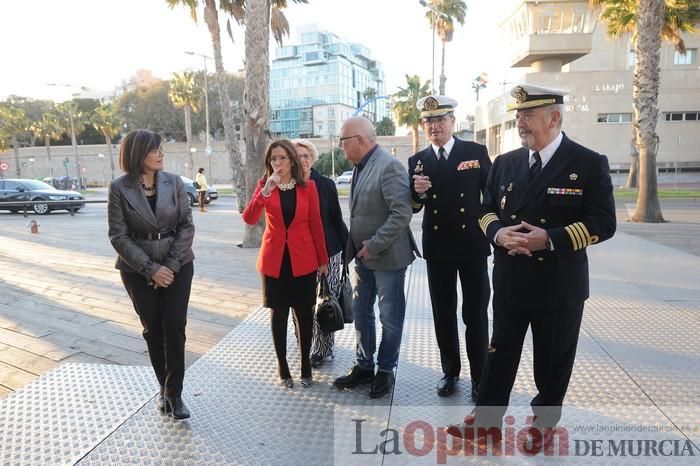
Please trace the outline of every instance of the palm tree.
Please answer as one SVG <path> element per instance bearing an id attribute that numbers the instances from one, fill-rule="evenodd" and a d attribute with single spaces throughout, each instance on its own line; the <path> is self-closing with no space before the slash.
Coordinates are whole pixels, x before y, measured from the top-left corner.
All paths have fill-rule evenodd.
<path id="1" fill-rule="evenodd" d="M 54 174 L 52 163 L 51 150 L 50 141 L 59 139 L 63 133 L 63 129 L 60 120 L 60 116 L 56 113 L 52 111 L 47 111 L 42 115 L 41 119 L 33 123 L 30 128 L 31 132 L 44 139 L 46 149 L 49 168 L 49 174 L 52 178 Z"/>
<path id="2" fill-rule="evenodd" d="M 407 86 L 404 88 L 399 88 L 398 92 L 394 94 L 395 101 L 393 108 L 399 124 L 407 126 L 412 129 L 412 135 L 413 153 L 417 152 L 419 144 L 418 137 L 420 121 L 420 112 L 416 105 L 418 100 L 430 93 L 430 79 L 423 84 L 421 84 L 419 76 L 416 75 L 412 76 L 406 75 Z"/>
<path id="3" fill-rule="evenodd" d="M 425 13 L 430 25 L 437 33 L 442 43 L 441 58 L 441 71 L 439 87 L 439 93 L 444 96 L 446 79 L 445 72 L 445 53 L 446 43 L 452 41 L 454 32 L 454 21 L 457 21 L 460 25 L 464 24 L 467 6 L 463 0 L 431 0 L 432 9 Z"/>
<path id="4" fill-rule="evenodd" d="M 220 0 L 218 8 L 215 0 L 204 0 L 204 18 L 211 36 L 214 62 L 216 71 L 215 80 L 224 129 L 224 138 L 226 150 L 229 155 L 229 162 L 233 183 L 233 187 L 238 196 L 238 207 L 241 213 L 246 204 L 240 200 L 245 198 L 245 178 L 243 172 L 243 163 L 235 127 L 237 118 L 234 117 L 230 98 L 228 94 L 226 83 L 226 74 L 224 68 L 221 49 L 221 29 L 219 23 L 219 9 L 233 17 L 238 23 L 242 22 L 244 15 L 243 7 L 239 2 Z M 197 14 L 198 0 L 165 0 L 171 8 L 181 4 L 189 8 L 191 17 L 197 23 Z M 230 17 L 227 21 L 227 30 L 232 36 Z"/>
<path id="5" fill-rule="evenodd" d="M 21 169 L 21 164 L 19 158 L 19 151 L 18 134 L 25 131 L 29 125 L 25 110 L 6 105 L 0 105 L 0 133 L 4 133 L 8 137 L 13 148 L 16 167 L 16 174 L 18 178 L 22 178 Z"/>
<path id="6" fill-rule="evenodd" d="M 614 38 L 628 32 L 632 33 L 632 38 L 635 54 L 635 64 L 633 82 L 633 109 L 634 113 L 633 132 L 638 153 L 639 183 L 639 191 L 635 210 L 629 220 L 636 222 L 651 222 L 656 223 L 664 221 L 659 202 L 656 169 L 656 159 L 659 139 L 656 133 L 656 125 L 658 117 L 658 100 L 660 80 L 660 52 L 662 40 L 671 41 L 679 52 L 685 53 L 685 46 L 680 33 L 694 31 L 694 23 L 698 16 L 699 0 L 590 0 L 593 5 L 602 7 L 600 17 L 608 24 L 608 33 Z M 632 172 L 637 161 L 633 160 L 630 177 L 634 176 Z"/>
<path id="7" fill-rule="evenodd" d="M 111 179 L 115 179 L 115 166 L 112 151 L 112 139 L 120 134 L 122 122 L 122 120 L 111 104 L 103 104 L 97 107 L 89 123 L 101 134 L 105 137 L 105 142 L 109 159 Z"/>
<path id="8" fill-rule="evenodd" d="M 377 96 L 377 92 L 374 88 L 368 87 L 363 91 L 363 97 L 366 103 L 373 99 Z M 377 118 L 376 111 L 376 100 L 373 104 L 374 109 L 372 114 L 372 118 L 371 119 L 373 123 L 376 123 Z"/>
<path id="9" fill-rule="evenodd" d="M 189 161 L 188 174 L 192 176 L 194 165 L 194 158 L 192 150 L 192 127 L 191 116 L 192 112 L 198 112 L 203 95 L 203 91 L 196 81 L 194 72 L 188 71 L 184 71 L 182 74 L 174 73 L 174 77 L 169 81 L 169 97 L 175 107 L 184 109 L 185 123 L 185 129 Z"/>
<path id="10" fill-rule="evenodd" d="M 76 135 L 84 130 L 85 124 L 85 116 L 79 110 L 77 104 L 73 101 L 68 101 L 58 105 L 56 108 L 60 116 L 59 124 L 61 125 L 62 132 L 70 135 L 74 154 L 74 160 L 76 172 L 76 179 L 78 184 L 78 188 L 81 189 L 83 184 L 82 179 L 80 158 L 78 152 Z"/>

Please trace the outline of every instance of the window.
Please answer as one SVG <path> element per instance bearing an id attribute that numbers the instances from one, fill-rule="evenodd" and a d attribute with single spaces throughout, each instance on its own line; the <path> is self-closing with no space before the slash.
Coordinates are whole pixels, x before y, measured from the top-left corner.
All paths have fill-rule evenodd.
<path id="1" fill-rule="evenodd" d="M 476 134 L 476 142 L 480 144 L 485 145 L 486 141 L 486 130 L 478 130 Z"/>
<path id="2" fill-rule="evenodd" d="M 512 120 L 505 122 L 505 130 L 507 130 L 514 129 L 516 126 L 516 122 L 515 120 Z"/>
<path id="3" fill-rule="evenodd" d="M 663 112 L 663 120 L 668 121 L 698 121 L 700 118 L 700 112 L 695 111 L 691 112 Z"/>
<path id="4" fill-rule="evenodd" d="M 674 51 L 674 65 L 691 65 L 695 63 L 695 57 L 697 53 L 697 49 L 686 49 L 686 53 L 682 54 L 678 51 Z"/>
<path id="5" fill-rule="evenodd" d="M 597 121 L 599 123 L 607 124 L 622 123 L 630 123 L 632 120 L 632 113 L 605 113 L 603 114 L 598 114 Z"/>

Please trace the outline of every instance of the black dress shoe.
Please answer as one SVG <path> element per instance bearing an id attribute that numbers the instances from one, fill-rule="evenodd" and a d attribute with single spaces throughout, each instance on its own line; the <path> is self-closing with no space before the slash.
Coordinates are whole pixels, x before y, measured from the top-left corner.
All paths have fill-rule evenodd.
<path id="1" fill-rule="evenodd" d="M 472 381 L 471 386 L 471 397 L 472 401 L 476 403 L 478 396 L 479 383 L 474 381 Z"/>
<path id="2" fill-rule="evenodd" d="M 172 418 L 180 420 L 190 418 L 190 413 L 188 409 L 185 405 L 181 397 L 178 397 L 173 399 L 166 399 L 166 406 L 170 409 Z"/>
<path id="3" fill-rule="evenodd" d="M 446 375 L 438 382 L 437 391 L 438 396 L 442 397 L 446 397 L 450 396 L 454 394 L 457 382 L 460 378 L 456 376 L 450 376 Z"/>
<path id="4" fill-rule="evenodd" d="M 358 365 L 356 365 L 344 376 L 338 377 L 333 384 L 336 388 L 343 389 L 348 388 L 352 388 L 358 385 L 372 382 L 374 377 L 374 371 L 371 369 L 366 369 L 362 368 Z"/>
<path id="5" fill-rule="evenodd" d="M 389 392 L 392 388 L 394 383 L 394 376 L 393 372 L 382 371 L 378 371 L 371 384 L 369 390 L 368 394 L 370 398 L 378 398 L 383 396 Z"/>

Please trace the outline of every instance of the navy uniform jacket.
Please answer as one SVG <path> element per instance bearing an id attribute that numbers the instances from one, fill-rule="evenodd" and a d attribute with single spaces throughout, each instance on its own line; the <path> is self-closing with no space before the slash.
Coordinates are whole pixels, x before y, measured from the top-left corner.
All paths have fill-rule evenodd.
<path id="1" fill-rule="evenodd" d="M 612 237 L 616 229 L 615 205 L 607 158 L 572 141 L 564 134 L 561 145 L 535 180 L 529 185 L 529 151 L 523 147 L 496 158 L 490 174 L 483 202 L 480 224 L 489 241 L 493 241 L 496 232 L 502 227 L 518 224 L 522 221 L 546 229 L 553 243 L 554 251 L 545 250 L 534 252 L 532 258 L 525 255 L 508 256 L 506 248 L 495 246 L 493 280 L 495 293 L 523 305 L 546 305 L 551 307 L 581 303 L 589 296 L 588 262 L 586 248 Z"/>
<path id="2" fill-rule="evenodd" d="M 447 261 L 460 261 L 468 257 L 484 257 L 490 255 L 490 247 L 479 226 L 479 220 L 481 196 L 486 187 L 487 177 L 492 164 L 485 146 L 473 142 L 469 142 L 454 138 L 454 145 L 442 173 L 438 173 L 438 161 L 431 145 L 409 158 L 409 175 L 411 183 L 413 212 L 417 213 L 425 206 L 422 226 L 423 230 L 423 255 L 426 260 Z M 430 177 L 433 187 L 426 192 L 427 198 L 421 199 L 415 191 L 413 180 L 417 165 L 422 166 L 422 175 Z"/>

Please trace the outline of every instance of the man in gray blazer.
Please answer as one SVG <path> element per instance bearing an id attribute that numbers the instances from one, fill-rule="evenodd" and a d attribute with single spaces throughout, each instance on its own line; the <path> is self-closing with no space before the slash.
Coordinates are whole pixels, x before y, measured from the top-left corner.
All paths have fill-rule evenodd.
<path id="1" fill-rule="evenodd" d="M 351 388 L 364 383 L 371 383 L 368 394 L 372 398 L 381 397 L 391 390 L 394 380 L 393 371 L 398 361 L 405 311 L 404 279 L 407 266 L 415 260 L 414 251 L 418 252 L 408 224 L 412 218 L 411 195 L 407 171 L 401 163 L 377 145 L 373 124 L 365 117 L 351 117 L 341 126 L 340 141 L 346 158 L 355 165 L 350 192 L 350 229 L 345 261 L 355 259 L 355 287 L 352 308 L 357 341 L 355 366 L 346 375 L 336 379 L 334 385 L 340 389 Z M 378 369 L 375 376 L 376 329 L 375 325 L 374 302 L 379 297 L 380 320 L 382 327 L 382 335 L 376 362 Z"/>

